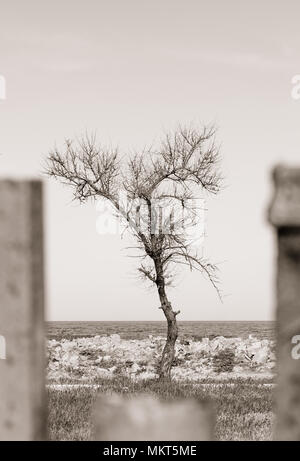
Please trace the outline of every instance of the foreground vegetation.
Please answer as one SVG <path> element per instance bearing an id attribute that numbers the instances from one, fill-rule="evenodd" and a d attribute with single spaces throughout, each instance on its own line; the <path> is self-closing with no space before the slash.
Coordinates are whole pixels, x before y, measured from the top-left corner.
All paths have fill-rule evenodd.
<path id="1" fill-rule="evenodd" d="M 99 391 L 108 395 L 114 392 L 125 395 L 131 398 L 140 393 L 152 394 L 164 399 L 194 398 L 206 401 L 211 400 L 215 409 L 216 418 L 215 439 L 220 440 L 271 440 L 274 422 L 273 403 L 273 388 L 251 379 L 228 381 L 221 384 L 213 383 L 199 384 L 188 382 L 173 382 L 169 384 L 163 384 L 154 380 L 134 381 L 123 377 L 119 377 L 112 380 L 99 380 L 100 390 L 87 387 L 67 387 L 62 389 L 48 388 L 49 410 L 49 436 L 51 440 L 89 440 L 91 436 L 91 409 Z"/>

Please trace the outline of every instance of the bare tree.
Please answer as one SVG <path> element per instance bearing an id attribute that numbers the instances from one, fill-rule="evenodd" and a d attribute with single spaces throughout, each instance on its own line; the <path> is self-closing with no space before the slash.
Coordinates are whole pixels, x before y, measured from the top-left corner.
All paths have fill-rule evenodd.
<path id="1" fill-rule="evenodd" d="M 215 143 L 215 130 L 212 126 L 199 129 L 179 126 L 176 130 L 165 135 L 157 150 L 149 149 L 122 160 L 117 150 L 105 148 L 97 144 L 95 136 L 86 136 L 76 141 L 66 140 L 63 150 L 55 149 L 49 153 L 46 170 L 47 174 L 73 187 L 74 198 L 82 202 L 91 199 L 102 198 L 109 201 L 118 216 L 125 222 L 135 242 L 135 248 L 140 252 L 141 262 L 138 272 L 157 288 L 161 308 L 167 321 L 167 340 L 163 351 L 159 368 L 159 379 L 170 379 L 175 352 L 175 345 L 178 335 L 177 316 L 180 311 L 174 311 L 166 293 L 166 287 L 173 281 L 176 267 L 182 264 L 202 272 L 210 281 L 218 292 L 217 267 L 198 255 L 196 248 L 188 237 L 185 229 L 196 225 L 197 213 L 193 204 L 200 191 L 205 191 L 211 194 L 219 193 L 221 180 L 218 168 L 219 158 L 219 151 Z M 120 189 L 126 194 L 127 201 L 123 204 L 119 197 Z M 169 207 L 171 213 L 163 213 Z"/>

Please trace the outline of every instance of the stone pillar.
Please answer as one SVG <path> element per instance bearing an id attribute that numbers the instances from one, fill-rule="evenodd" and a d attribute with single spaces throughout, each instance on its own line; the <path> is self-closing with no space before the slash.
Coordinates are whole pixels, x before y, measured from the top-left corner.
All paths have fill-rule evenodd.
<path id="1" fill-rule="evenodd" d="M 134 398 L 128 398 L 115 394 L 111 396 L 99 396 L 94 409 L 93 416 L 93 425 L 94 429 L 93 438 L 98 441 L 196 441 L 213 440 L 214 428 L 214 416 L 209 403 L 203 403 L 190 399 L 168 402 L 163 402 L 152 396 L 146 395 L 141 395 Z"/>
<path id="2" fill-rule="evenodd" d="M 37 440 L 45 438 L 46 412 L 44 373 L 44 308 L 43 263 L 43 228 L 42 205 L 42 185 L 40 181 L 20 181 L 0 180 L 0 332 L 2 348 L 0 354 L 0 440 Z"/>
<path id="3" fill-rule="evenodd" d="M 270 210 L 270 221 L 276 228 L 278 244 L 277 296 L 277 356 L 278 366 L 277 415 L 276 440 L 300 440 L 300 353 L 297 360 L 297 354 L 293 353 L 297 340 L 296 336 L 300 335 L 300 168 L 296 169 L 279 166 L 274 170 L 275 195 Z"/>

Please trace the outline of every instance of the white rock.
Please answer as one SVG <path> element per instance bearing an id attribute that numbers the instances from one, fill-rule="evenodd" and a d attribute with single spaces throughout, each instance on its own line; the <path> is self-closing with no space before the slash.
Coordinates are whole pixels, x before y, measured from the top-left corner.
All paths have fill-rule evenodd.
<path id="1" fill-rule="evenodd" d="M 243 371 L 243 367 L 237 365 L 233 367 L 233 372 L 235 372 L 239 373 Z"/>
<path id="2" fill-rule="evenodd" d="M 133 365 L 131 367 L 131 372 L 136 373 L 139 369 L 140 371 L 140 368 L 138 364 L 137 363 L 133 363 Z"/>
<path id="3" fill-rule="evenodd" d="M 106 369 L 102 368 L 98 368 L 97 371 L 97 376 L 100 377 L 107 378 L 112 377 L 112 372 Z"/>
<path id="4" fill-rule="evenodd" d="M 257 351 L 252 359 L 252 363 L 253 362 L 261 364 L 266 363 L 268 359 L 269 352 L 268 348 L 264 347 Z"/>
<path id="5" fill-rule="evenodd" d="M 120 343 L 121 340 L 120 335 L 116 334 L 114 334 L 110 336 L 110 338 L 111 342 L 116 343 Z"/>
<path id="6" fill-rule="evenodd" d="M 224 348 L 226 341 L 226 339 L 222 336 L 214 338 L 211 342 L 210 340 L 210 347 L 212 351 L 216 351 L 221 350 Z"/>
<path id="7" fill-rule="evenodd" d="M 95 379 L 100 376 L 107 378 L 113 377 L 116 370 L 121 366 L 122 372 L 135 379 L 150 379 L 156 377 L 156 367 L 161 355 L 162 349 L 165 343 L 165 337 L 150 337 L 140 340 L 122 340 L 119 335 L 99 336 L 58 341 L 52 339 L 48 343 L 48 354 L 49 358 L 48 371 L 48 377 L 52 380 L 63 378 L 73 379 L 73 372 L 80 371 L 82 381 Z M 242 376 L 247 374 L 252 376 L 255 370 L 251 369 L 252 362 L 259 364 L 261 369 L 270 374 L 275 365 L 274 341 L 265 340 L 261 341 L 253 337 L 245 339 L 241 338 L 226 338 L 219 336 L 210 341 L 209 338 L 204 338 L 200 341 L 189 340 L 187 344 L 181 343 L 176 345 L 177 356 L 180 360 L 180 365 L 175 367 L 172 372 L 175 379 L 196 381 L 205 376 L 212 376 L 212 358 L 219 351 L 227 347 L 234 352 L 238 363 L 242 366 L 237 365 L 236 372 Z M 109 369 L 98 367 L 103 359 L 107 364 L 111 360 L 119 366 L 114 366 Z M 245 353 L 252 357 L 247 363 L 245 359 Z M 80 354 L 84 351 L 90 351 L 94 353 L 89 355 Z M 139 362 L 143 362 L 143 372 L 138 374 L 141 369 Z M 131 362 L 132 366 L 125 366 L 125 362 Z M 75 378 L 78 379 L 78 372 Z"/>
<path id="8" fill-rule="evenodd" d="M 269 360 L 272 362 L 275 362 L 276 360 L 276 356 L 274 352 L 271 352 L 269 356 Z"/>

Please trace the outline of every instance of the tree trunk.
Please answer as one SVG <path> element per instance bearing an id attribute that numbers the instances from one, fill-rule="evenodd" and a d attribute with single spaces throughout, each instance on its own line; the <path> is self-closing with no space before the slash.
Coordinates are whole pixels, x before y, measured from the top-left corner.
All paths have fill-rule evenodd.
<path id="1" fill-rule="evenodd" d="M 157 279 L 156 283 L 161 304 L 161 307 L 167 320 L 168 329 L 167 330 L 167 338 L 165 346 L 163 350 L 161 361 L 159 367 L 159 381 L 167 380 L 171 380 L 171 370 L 175 355 L 175 345 L 178 335 L 178 329 L 176 317 L 177 313 L 174 312 L 165 292 L 165 283 L 161 261 L 157 260 L 155 263 L 156 271 L 157 275 Z"/>
<path id="2" fill-rule="evenodd" d="M 177 339 L 178 333 L 178 329 L 176 317 L 172 309 L 171 315 L 167 317 L 168 328 L 167 331 L 167 338 L 165 346 L 163 352 L 159 368 L 159 380 L 171 380 L 171 370 L 172 366 L 175 356 L 175 344 Z"/>

